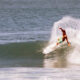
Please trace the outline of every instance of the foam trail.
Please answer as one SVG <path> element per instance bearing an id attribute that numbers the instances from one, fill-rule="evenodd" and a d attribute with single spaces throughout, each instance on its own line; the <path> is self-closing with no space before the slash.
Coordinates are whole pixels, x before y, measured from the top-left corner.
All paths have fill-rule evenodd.
<path id="1" fill-rule="evenodd" d="M 75 18 L 68 16 L 63 17 L 61 20 L 60 20 L 54 23 L 53 26 L 51 34 L 51 39 L 50 37 L 49 44 L 54 43 L 53 44 L 57 41 L 57 38 L 61 36 L 62 36 L 62 32 L 57 28 L 60 27 L 61 27 L 66 30 L 67 35 L 69 40 L 70 43 L 71 41 L 71 46 L 74 46 L 74 49 L 68 52 L 69 54 L 67 59 L 69 59 L 67 60 L 71 63 L 80 63 L 80 54 L 79 56 L 80 52 L 79 54 L 80 50 L 80 49 L 76 47 L 80 47 L 80 19 Z M 51 45 L 49 45 L 49 46 L 50 46 Z M 69 52 L 70 52 L 71 53 L 69 53 Z M 75 57 L 75 55 L 76 55 L 76 56 Z"/>
<path id="2" fill-rule="evenodd" d="M 68 62 L 73 63 L 71 64 L 77 63 L 75 64 L 80 64 L 80 52 L 79 47 L 76 47 L 71 54 L 68 55 Z"/>

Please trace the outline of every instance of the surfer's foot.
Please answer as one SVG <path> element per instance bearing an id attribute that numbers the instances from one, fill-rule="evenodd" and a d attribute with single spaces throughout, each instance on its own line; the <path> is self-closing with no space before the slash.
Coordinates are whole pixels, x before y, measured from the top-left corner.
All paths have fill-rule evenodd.
<path id="1" fill-rule="evenodd" d="M 69 46 L 72 44 L 68 43 L 68 47 Z"/>
<path id="2" fill-rule="evenodd" d="M 55 44 L 58 45 L 60 43 Z"/>

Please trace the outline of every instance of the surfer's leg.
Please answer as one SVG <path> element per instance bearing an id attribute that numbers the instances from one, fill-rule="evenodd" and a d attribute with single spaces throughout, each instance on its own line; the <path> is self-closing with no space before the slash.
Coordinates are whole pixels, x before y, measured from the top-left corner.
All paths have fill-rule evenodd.
<path id="1" fill-rule="evenodd" d="M 65 37 L 64 38 L 63 36 L 62 41 L 65 41 Z"/>
<path id="2" fill-rule="evenodd" d="M 70 45 L 70 44 L 67 37 L 65 38 L 68 44 L 69 47 Z"/>
<path id="3" fill-rule="evenodd" d="M 66 36 L 65 38 L 67 42 L 67 44 L 68 42 L 69 44 L 68 39 Z"/>

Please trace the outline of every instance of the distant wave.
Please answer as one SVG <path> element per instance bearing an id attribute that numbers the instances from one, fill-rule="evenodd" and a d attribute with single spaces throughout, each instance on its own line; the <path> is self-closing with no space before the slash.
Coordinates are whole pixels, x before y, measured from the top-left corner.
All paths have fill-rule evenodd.
<path id="1" fill-rule="evenodd" d="M 13 43 L 20 42 L 24 42 L 37 41 L 42 41 L 47 40 L 49 36 L 48 36 L 50 32 L 48 31 L 27 31 L 25 32 L 21 31 L 23 32 L 14 32 L 8 33 L 10 32 L 5 33 L 7 32 L 4 33 L 0 33 L 0 44 Z"/>

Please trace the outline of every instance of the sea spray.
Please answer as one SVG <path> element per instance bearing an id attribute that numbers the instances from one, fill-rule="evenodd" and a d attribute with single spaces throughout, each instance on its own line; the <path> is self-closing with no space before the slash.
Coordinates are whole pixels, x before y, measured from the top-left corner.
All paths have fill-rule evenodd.
<path id="1" fill-rule="evenodd" d="M 50 47 L 50 44 L 53 44 L 57 42 L 57 38 L 61 37 L 62 35 L 62 33 L 59 29 L 59 27 L 61 27 L 66 30 L 66 31 L 68 38 L 69 42 L 71 43 L 71 47 L 74 47 L 74 49 L 72 49 L 66 53 L 68 53 L 68 54 L 67 58 L 68 62 L 73 63 L 80 63 L 80 54 L 79 56 L 80 52 L 80 49 L 76 47 L 80 47 L 80 19 L 75 18 L 68 16 L 63 17 L 61 20 L 60 20 L 56 22 L 54 22 L 51 33 L 51 37 L 48 44 L 49 44 Z"/>
<path id="2" fill-rule="evenodd" d="M 73 41 L 74 43 L 74 39 L 78 38 L 79 39 L 80 39 L 79 35 L 78 34 L 80 33 L 79 29 L 80 31 L 80 20 L 72 17 L 67 16 L 65 17 L 64 17 L 60 20 L 54 23 L 53 26 L 51 34 L 51 39 L 50 37 L 49 43 L 53 43 L 52 42 L 54 43 L 58 37 L 62 36 L 62 32 L 57 28 L 61 27 L 66 30 L 67 35 L 69 39 L 69 41 Z M 78 41 L 79 41 L 80 40 L 78 40 Z"/>
<path id="3" fill-rule="evenodd" d="M 80 46 L 76 46 L 78 47 L 75 47 L 73 51 L 68 55 L 68 62 L 72 64 L 80 64 L 80 47 L 79 49 Z"/>

